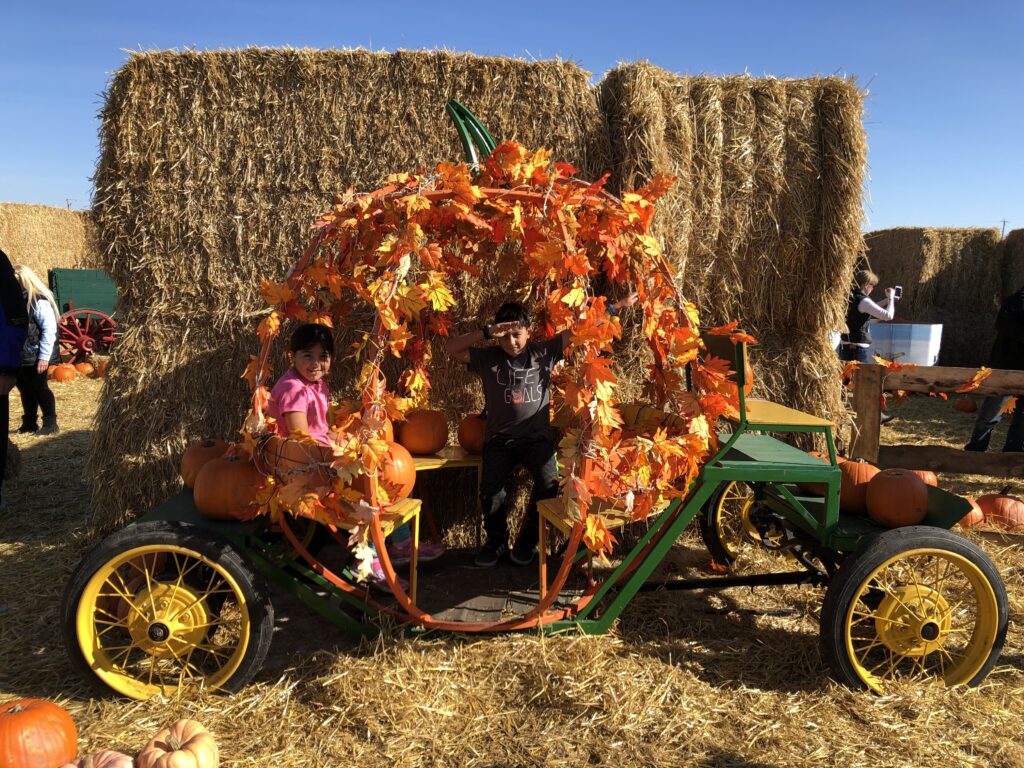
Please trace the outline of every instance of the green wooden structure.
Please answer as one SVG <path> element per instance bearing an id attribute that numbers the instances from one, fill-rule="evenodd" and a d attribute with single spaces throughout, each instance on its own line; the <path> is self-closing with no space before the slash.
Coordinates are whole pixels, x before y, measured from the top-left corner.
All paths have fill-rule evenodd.
<path id="1" fill-rule="evenodd" d="M 117 332 L 116 311 L 116 287 L 112 279 L 102 270 L 54 268 L 49 271 L 49 284 L 58 304 L 60 315 L 58 338 L 62 356 L 72 362 L 82 361 L 94 354 L 108 354 L 115 341 Z"/>

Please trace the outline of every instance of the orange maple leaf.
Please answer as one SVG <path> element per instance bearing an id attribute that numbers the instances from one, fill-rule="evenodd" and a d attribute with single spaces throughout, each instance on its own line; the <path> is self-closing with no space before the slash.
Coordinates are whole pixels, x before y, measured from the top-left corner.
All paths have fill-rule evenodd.
<path id="1" fill-rule="evenodd" d="M 286 303 L 296 298 L 296 294 L 287 284 L 287 282 L 281 283 L 269 280 L 260 279 L 260 291 L 268 305 L 274 306 Z"/>
<path id="2" fill-rule="evenodd" d="M 738 319 L 726 324 L 706 330 L 709 335 L 722 336 L 729 336 L 738 326 Z"/>
<path id="3" fill-rule="evenodd" d="M 971 379 L 955 389 L 955 393 L 965 393 L 973 391 L 979 388 L 982 382 L 990 376 L 992 372 L 990 368 L 983 366 L 972 376 Z"/>
<path id="4" fill-rule="evenodd" d="M 735 344 L 744 343 L 751 345 L 758 345 L 758 340 L 753 336 L 744 332 L 737 332 L 729 335 L 730 340 Z"/>
<path id="5" fill-rule="evenodd" d="M 1016 408 L 1017 402 L 1017 396 L 1010 396 L 1006 403 L 1003 406 L 1000 411 L 1000 414 L 1009 414 L 1013 412 Z"/>

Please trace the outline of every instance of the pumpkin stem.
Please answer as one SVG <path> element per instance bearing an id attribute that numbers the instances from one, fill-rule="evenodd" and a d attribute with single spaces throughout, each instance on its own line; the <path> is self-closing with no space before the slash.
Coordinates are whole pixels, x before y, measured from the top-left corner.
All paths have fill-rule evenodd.
<path id="1" fill-rule="evenodd" d="M 14 704 L 4 711 L 9 714 L 17 714 L 26 711 L 27 708 L 19 704 Z"/>
<path id="2" fill-rule="evenodd" d="M 171 748 L 171 751 L 176 751 L 180 750 L 182 746 L 182 742 L 179 738 L 172 734 L 167 737 L 168 744 Z"/>
<path id="3" fill-rule="evenodd" d="M 84 759 L 81 768 L 94 768 L 95 763 L 93 754 L 88 754 Z"/>
<path id="4" fill-rule="evenodd" d="M 999 493 L 999 495 L 1009 495 L 1011 490 L 1012 490 L 1012 485 L 1005 485 Z"/>

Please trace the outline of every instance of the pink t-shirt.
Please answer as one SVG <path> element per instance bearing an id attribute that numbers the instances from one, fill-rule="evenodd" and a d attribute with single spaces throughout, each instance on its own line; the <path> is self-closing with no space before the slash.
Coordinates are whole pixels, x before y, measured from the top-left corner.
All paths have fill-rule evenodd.
<path id="1" fill-rule="evenodd" d="M 294 368 L 291 368 L 276 382 L 271 392 L 271 397 L 268 407 L 268 414 L 276 420 L 278 432 L 283 438 L 290 434 L 283 417 L 285 413 L 296 412 L 305 413 L 308 425 L 308 433 L 319 442 L 325 445 L 329 444 L 327 415 L 329 399 L 329 388 L 323 380 L 313 383 L 306 381 Z"/>

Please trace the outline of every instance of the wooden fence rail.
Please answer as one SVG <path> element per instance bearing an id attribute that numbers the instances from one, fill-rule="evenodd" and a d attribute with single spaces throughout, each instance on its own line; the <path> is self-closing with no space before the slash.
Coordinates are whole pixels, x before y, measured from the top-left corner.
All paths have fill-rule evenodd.
<path id="1" fill-rule="evenodd" d="M 851 457 L 864 459 L 883 467 L 895 467 L 956 473 L 1024 477 L 1024 453 L 974 452 L 934 445 L 880 445 L 880 426 L 882 393 L 901 390 L 918 393 L 941 392 L 952 393 L 975 375 L 977 369 L 945 367 L 916 367 L 890 372 L 882 365 L 859 365 L 854 374 L 853 404 L 856 429 L 850 452 Z M 994 370 L 972 394 L 989 395 L 1015 394 L 1024 396 L 1024 371 Z"/>

